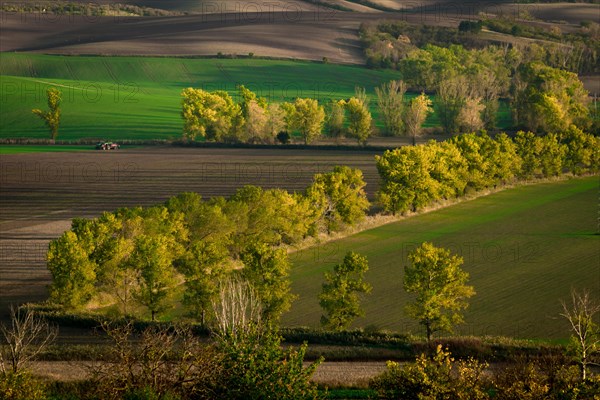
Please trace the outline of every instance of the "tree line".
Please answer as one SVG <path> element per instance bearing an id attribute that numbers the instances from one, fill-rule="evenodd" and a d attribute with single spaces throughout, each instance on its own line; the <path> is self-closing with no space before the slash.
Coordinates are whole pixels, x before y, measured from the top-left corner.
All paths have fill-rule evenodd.
<path id="1" fill-rule="evenodd" d="M 226 142 L 258 143 L 269 144 L 278 141 L 282 143 L 290 142 L 292 132 L 298 132 L 306 145 L 311 143 L 321 135 L 325 127 L 335 138 L 345 134 L 364 144 L 372 132 L 372 117 L 368 107 L 368 101 L 364 89 L 357 88 L 356 95 L 348 99 L 333 101 L 328 105 L 329 109 L 327 115 L 324 107 L 314 98 L 297 98 L 294 102 L 274 103 L 269 104 L 266 98 L 258 96 L 241 84 L 238 88 L 239 102 L 235 102 L 228 92 L 219 90 L 211 92 L 201 89 L 187 88 L 182 91 L 182 116 L 184 120 L 184 131 L 183 135 L 186 140 L 204 139 L 209 141 Z M 349 126 L 345 127 L 346 119 Z"/>
<path id="2" fill-rule="evenodd" d="M 598 53 L 600 49 L 600 24 L 592 21 L 583 21 L 578 29 L 562 32 L 560 26 L 554 25 L 550 28 L 519 22 L 512 18 L 488 18 L 480 20 L 461 21 L 457 27 L 448 27 L 410 24 L 402 21 L 388 21 L 384 20 L 362 23 L 359 32 L 367 61 L 367 66 L 371 68 L 388 68 L 401 69 L 401 60 L 409 56 L 412 51 L 430 45 L 442 47 L 460 46 L 475 50 L 502 48 L 511 50 L 526 62 L 539 62 L 549 66 L 581 74 L 598 72 Z M 499 44 L 497 39 L 485 36 L 480 33 L 484 27 L 488 30 L 502 33 L 520 38 L 525 37 L 542 41 L 526 40 L 514 40 Z"/>
<path id="3" fill-rule="evenodd" d="M 355 224 L 364 218 L 370 206 L 364 190 L 365 184 L 360 170 L 339 166 L 328 173 L 316 174 L 310 186 L 298 193 L 248 186 L 240 188 L 230 198 L 216 197 L 206 200 L 196 193 L 183 193 L 171 198 L 162 205 L 148 208 L 122 208 L 94 219 L 74 219 L 70 230 L 49 244 L 48 267 L 53 277 L 50 294 L 52 300 L 68 308 L 78 309 L 92 301 L 100 305 L 113 305 L 114 312 L 120 315 L 138 314 L 144 309 L 152 320 L 172 308 L 178 289 L 183 287 L 182 300 L 189 313 L 204 325 L 211 318 L 210 307 L 218 291 L 219 283 L 232 275 L 239 276 L 251 283 L 259 295 L 266 320 L 276 320 L 289 308 L 293 298 L 288 277 L 291 266 L 282 246 L 291 245 L 322 232 L 329 234 Z M 529 132 L 519 132 L 513 140 L 508 135 L 464 134 L 440 143 L 432 141 L 424 145 L 402 147 L 375 157 L 382 182 L 377 198 L 384 211 L 393 214 L 419 210 L 439 200 L 460 197 L 470 192 L 531 178 L 556 176 L 568 171 L 578 175 L 600 170 L 600 139 L 573 127 L 561 135 L 536 136 Z M 361 283 L 369 264 L 359 255 L 353 253 L 325 277 L 326 283 L 320 301 L 325 312 L 323 325 L 332 329 L 343 329 L 360 314 L 355 297 L 355 293 L 368 293 L 369 287 Z M 342 319 L 336 314 L 341 309 L 351 318 Z"/>
<path id="4" fill-rule="evenodd" d="M 71 229 L 50 243 L 47 258 L 53 282 L 50 288 L 51 300 L 70 309 L 80 309 L 91 301 L 101 305 L 116 305 L 115 312 L 120 315 L 133 315 L 144 309 L 152 320 L 170 310 L 177 287 L 184 287 L 183 303 L 191 315 L 204 324 L 210 317 L 211 304 L 218 291 L 219 283 L 230 276 L 239 276 L 250 283 L 259 295 L 265 320 L 275 320 L 290 307 L 292 298 L 288 276 L 290 266 L 286 250 L 281 247 L 324 232 L 334 232 L 363 219 L 370 206 L 364 190 L 365 183 L 360 170 L 339 166 L 331 172 L 316 174 L 310 186 L 300 193 L 292 193 L 279 189 L 264 190 L 255 186 L 241 187 L 231 198 L 215 197 L 205 201 L 197 193 L 183 193 L 170 199 L 163 205 L 147 208 L 123 208 L 94 219 L 75 218 Z"/>
<path id="5" fill-rule="evenodd" d="M 572 126 L 562 134 L 550 134 L 542 136 L 520 130 L 512 140 L 507 134 L 498 134 L 494 138 L 484 133 L 475 133 L 458 135 L 445 142 L 431 141 L 424 145 L 403 147 L 387 151 L 381 156 L 376 156 L 377 167 L 382 183 L 377 195 L 378 200 L 387 213 L 402 213 L 419 210 L 439 200 L 459 197 L 469 192 L 497 186 L 516 181 L 534 178 L 557 176 L 567 171 L 577 174 L 600 171 L 600 138 L 586 133 Z"/>
<path id="6" fill-rule="evenodd" d="M 598 109 L 590 107 L 590 98 L 576 74 L 547 66 L 538 62 L 524 62 L 515 49 L 488 47 L 481 49 L 467 50 L 460 46 L 445 48 L 429 44 L 424 47 L 412 51 L 398 63 L 404 79 L 386 82 L 375 88 L 376 102 L 385 135 L 411 137 L 414 144 L 428 115 L 435 112 L 445 133 L 453 134 L 483 129 L 496 130 L 501 98 L 508 98 L 515 128 L 543 133 L 558 133 L 574 125 L 581 129 L 594 131 L 598 129 Z M 313 98 L 297 98 L 292 102 L 272 103 L 240 84 L 237 103 L 227 91 L 218 90 L 211 92 L 202 89 L 188 88 L 182 91 L 183 140 L 203 140 L 216 142 L 265 144 L 288 143 L 294 133 L 300 135 L 305 144 L 312 143 L 325 132 L 329 138 L 351 137 L 364 146 L 375 131 L 375 125 L 369 104 L 369 97 L 364 88 L 356 87 L 354 95 L 347 99 L 334 99 L 323 105 Z M 52 140 L 57 139 L 61 116 L 61 92 L 52 87 L 47 93 L 49 111 L 31 110 L 47 124 Z M 406 96 L 408 87 L 422 92 L 416 96 Z M 436 91 L 435 103 L 425 94 L 425 90 Z"/>

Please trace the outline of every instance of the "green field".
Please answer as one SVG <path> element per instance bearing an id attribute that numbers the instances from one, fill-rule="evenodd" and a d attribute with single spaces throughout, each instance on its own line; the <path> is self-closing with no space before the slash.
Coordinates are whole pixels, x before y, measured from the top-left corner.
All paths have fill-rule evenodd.
<path id="1" fill-rule="evenodd" d="M 92 146 L 87 145 L 2 145 L 0 148 L 0 155 L 5 154 L 18 154 L 29 153 L 52 152 L 65 152 L 86 151 L 94 149 Z"/>
<path id="2" fill-rule="evenodd" d="M 31 108 L 45 108 L 45 90 L 54 85 L 63 92 L 62 117 L 59 139 L 66 140 L 89 138 L 112 140 L 133 139 L 167 139 L 180 137 L 183 125 L 180 116 L 180 91 L 187 87 L 200 87 L 209 90 L 223 89 L 235 94 L 237 84 L 243 84 L 274 102 L 289 101 L 297 97 L 312 97 L 324 101 L 351 97 L 356 85 L 365 86 L 371 97 L 370 103 L 375 119 L 377 117 L 374 87 L 389 80 L 401 78 L 397 71 L 377 71 L 359 67 L 296 61 L 253 59 L 201 59 L 177 58 L 65 56 L 1 53 L 0 74 L 1 99 L 0 138 L 47 138 L 48 132 L 41 120 L 31 113 Z M 503 103 L 499 122 L 504 128 L 510 124 L 508 111 Z M 433 114 L 425 126 L 435 126 L 439 123 Z"/>
<path id="3" fill-rule="evenodd" d="M 598 176 L 518 187 L 376 228 L 339 240 L 292 254 L 293 267 L 293 291 L 300 296 L 294 303 L 291 311 L 284 316 L 284 324 L 318 326 L 321 312 L 317 299 L 324 273 L 341 260 L 347 251 L 356 251 L 368 256 L 370 267 L 365 279 L 373 284 L 373 292 L 363 301 L 367 316 L 356 321 L 355 327 L 373 326 L 398 331 L 422 334 L 420 327 L 403 315 L 403 306 L 412 299 L 402 289 L 403 270 L 409 251 L 425 241 L 449 248 L 465 258 L 464 268 L 471 276 L 470 282 L 477 291 L 465 316 L 466 323 L 456 331 L 461 334 L 498 335 L 525 338 L 541 338 L 556 339 L 568 336 L 568 326 L 558 314 L 561 310 L 560 299 L 567 299 L 571 288 L 587 288 L 594 293 L 600 293 L 600 236 L 598 232 L 598 210 L 599 180 Z"/>

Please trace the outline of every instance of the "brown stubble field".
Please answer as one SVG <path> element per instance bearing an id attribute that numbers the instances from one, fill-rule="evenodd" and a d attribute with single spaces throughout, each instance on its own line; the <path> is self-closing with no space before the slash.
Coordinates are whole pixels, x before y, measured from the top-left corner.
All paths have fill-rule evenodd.
<path id="1" fill-rule="evenodd" d="M 37 153 L 0 156 L 0 318 L 5 318 L 10 304 L 44 300 L 47 296 L 46 286 L 51 282 L 44 258 L 48 243 L 69 228 L 71 219 L 75 217 L 93 217 L 120 207 L 149 206 L 161 203 L 170 197 L 184 191 L 194 191 L 206 198 L 213 196 L 228 196 L 241 186 L 251 184 L 267 188 L 282 188 L 292 191 L 300 191 L 306 187 L 315 173 L 330 171 L 333 166 L 342 164 L 361 169 L 365 177 L 369 197 L 373 199 L 379 180 L 373 156 L 379 151 L 337 151 L 315 150 L 187 148 L 161 147 L 148 147 L 107 152 Z"/>

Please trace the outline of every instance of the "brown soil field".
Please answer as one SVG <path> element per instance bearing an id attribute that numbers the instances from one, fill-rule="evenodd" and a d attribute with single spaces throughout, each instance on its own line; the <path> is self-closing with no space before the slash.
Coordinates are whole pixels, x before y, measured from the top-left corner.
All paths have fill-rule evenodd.
<path id="1" fill-rule="evenodd" d="M 91 217 L 126 206 L 148 206 L 161 203 L 171 196 L 186 191 L 198 192 L 205 197 L 230 195 L 239 187 L 250 184 L 268 188 L 280 187 L 292 191 L 302 191 L 310 182 L 314 173 L 330 171 L 333 166 L 342 164 L 361 169 L 364 173 L 369 196 L 372 200 L 380 182 L 373 157 L 381 151 L 348 151 L 265 149 L 233 149 L 152 147 L 120 150 L 112 152 L 36 153 L 13 155 L 1 155 L 0 160 L 0 318 L 7 316 L 9 304 L 46 299 L 50 276 L 45 267 L 45 255 L 48 243 L 69 228 L 71 218 L 81 216 Z"/>
<path id="2" fill-rule="evenodd" d="M 600 5 L 567 3 L 526 5 L 497 2 L 492 4 L 475 2 L 463 3 L 444 1 L 403 2 L 388 0 L 379 0 L 381 4 L 390 7 L 395 4 L 403 9 L 397 13 L 385 13 L 344 0 L 342 5 L 360 12 L 345 12 L 301 2 L 283 3 L 277 8 L 270 3 L 243 3 L 231 1 L 203 2 L 194 3 L 183 1 L 176 2 L 141 0 L 128 3 L 172 10 L 192 10 L 193 14 L 163 17 L 102 17 L 0 12 L 2 25 L 0 51 L 29 51 L 56 54 L 65 54 L 205 56 L 219 53 L 244 55 L 251 52 L 258 56 L 320 60 L 324 57 L 335 63 L 363 64 L 364 60 L 358 36 L 358 28 L 362 22 L 384 19 L 400 20 L 420 24 L 456 26 L 460 20 L 479 18 L 479 12 L 516 18 L 525 10 L 536 18 L 552 21 L 563 21 L 576 26 L 581 20 L 598 20 Z M 561 25 L 562 29 L 573 29 L 573 26 Z"/>
<path id="3" fill-rule="evenodd" d="M 246 54 L 252 52 L 259 56 L 320 60 L 326 55 L 332 62 L 347 63 L 363 63 L 357 32 L 361 20 L 370 19 L 366 14 L 351 13 L 347 16 L 340 16 L 335 11 L 326 15 L 305 11 L 296 13 L 268 13 L 252 15 L 243 13 L 199 15 L 171 17 L 121 18 L 107 17 L 41 16 L 1 13 L 3 39 L 0 43 L 0 51 L 29 51 L 56 54 L 151 55 L 214 55 L 220 52 L 227 54 Z"/>
<path id="4" fill-rule="evenodd" d="M 0 51 L 26 51 L 55 54 L 144 55 L 196 55 L 205 56 L 219 53 L 244 55 L 251 52 L 258 56 L 320 60 L 324 57 L 335 63 L 362 64 L 364 60 L 358 36 L 358 29 L 361 22 L 382 19 L 382 12 L 364 13 L 342 12 L 330 9 L 318 11 L 303 11 L 293 12 L 212 14 L 166 17 L 95 17 L 0 13 L 3 39 L 0 43 Z M 435 15 L 415 14 L 385 14 L 385 19 L 398 19 L 416 23 L 424 23 L 440 25 L 457 25 L 459 18 L 439 18 Z"/>

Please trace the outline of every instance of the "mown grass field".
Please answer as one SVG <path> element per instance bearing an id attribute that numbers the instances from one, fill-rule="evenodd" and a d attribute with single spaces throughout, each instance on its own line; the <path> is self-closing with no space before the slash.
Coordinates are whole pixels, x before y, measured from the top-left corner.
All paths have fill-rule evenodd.
<path id="1" fill-rule="evenodd" d="M 62 117 L 59 139 L 66 140 L 92 138 L 113 140 L 130 139 L 167 139 L 180 137 L 183 124 L 180 115 L 180 92 L 185 87 L 200 87 L 209 90 L 226 90 L 235 95 L 237 84 L 243 84 L 274 102 L 290 101 L 297 97 L 313 97 L 324 103 L 331 99 L 340 99 L 352 96 L 356 85 L 364 86 L 371 96 L 370 104 L 374 117 L 378 118 L 374 88 L 384 82 L 401 77 L 394 71 L 377 71 L 359 67 L 308 62 L 255 59 L 197 59 L 177 58 L 61 56 L 7 53 L 1 53 L 0 74 L 1 98 L 0 138 L 26 137 L 33 138 L 47 138 L 48 132 L 41 120 L 31 113 L 32 108 L 46 108 L 45 90 L 52 85 L 63 92 Z M 510 124 L 508 111 L 503 104 L 499 124 L 504 127 Z M 425 126 L 438 126 L 438 121 L 435 115 L 431 115 Z"/>
<path id="2" fill-rule="evenodd" d="M 324 273 L 340 262 L 347 251 L 356 251 L 368 256 L 370 267 L 365 279 L 373 285 L 373 292 L 363 301 L 366 317 L 355 321 L 355 327 L 371 327 L 423 334 L 421 328 L 403 314 L 403 308 L 412 298 L 403 291 L 403 268 L 407 263 L 407 254 L 422 242 L 427 241 L 449 248 L 465 257 L 464 269 L 470 273 L 470 282 L 478 293 L 471 299 L 464 323 L 456 333 L 471 335 L 502 335 L 521 338 L 559 339 L 569 336 L 568 326 L 559 315 L 561 308 L 560 299 L 567 299 L 571 288 L 586 288 L 595 293 L 600 293 L 600 239 L 597 215 L 600 182 L 598 176 L 518 187 L 376 228 L 336 241 L 291 254 L 294 266 L 292 274 L 293 290 L 299 297 L 284 318 L 284 324 L 318 326 L 321 313 L 317 298 L 320 292 Z"/>

